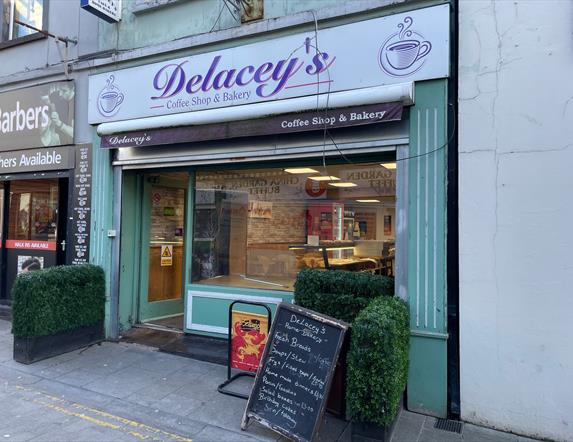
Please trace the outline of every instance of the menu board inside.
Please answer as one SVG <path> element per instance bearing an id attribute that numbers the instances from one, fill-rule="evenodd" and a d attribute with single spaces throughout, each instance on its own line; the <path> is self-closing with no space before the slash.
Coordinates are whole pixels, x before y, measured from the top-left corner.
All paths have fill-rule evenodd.
<path id="1" fill-rule="evenodd" d="M 281 303 L 278 307 L 261 365 L 248 401 L 241 427 L 246 430 L 249 419 L 253 419 L 265 426 L 285 436 L 298 441 L 311 441 L 320 425 L 336 364 L 348 325 L 343 322 L 291 304 Z"/>

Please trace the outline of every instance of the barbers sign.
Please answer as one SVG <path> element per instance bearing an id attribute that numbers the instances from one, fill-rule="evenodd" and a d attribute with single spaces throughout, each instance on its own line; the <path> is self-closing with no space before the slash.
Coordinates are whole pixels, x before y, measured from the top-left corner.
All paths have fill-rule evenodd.
<path id="1" fill-rule="evenodd" d="M 91 124 L 231 106 L 397 83 L 447 77 L 449 73 L 449 5 L 441 5 L 320 30 L 317 37 L 314 32 L 302 33 L 233 48 L 90 76 L 89 84 L 89 120 Z"/>
<path id="2" fill-rule="evenodd" d="M 45 147 L 74 144 L 74 101 L 75 91 L 73 81 L 61 81 L 0 93 L 0 151 Z"/>

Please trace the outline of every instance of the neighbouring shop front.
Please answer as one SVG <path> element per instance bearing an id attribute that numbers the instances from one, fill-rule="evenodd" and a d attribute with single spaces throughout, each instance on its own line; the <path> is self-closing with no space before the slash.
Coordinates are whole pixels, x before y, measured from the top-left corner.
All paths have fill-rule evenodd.
<path id="1" fill-rule="evenodd" d="M 91 145 L 74 145 L 74 118 L 75 86 L 73 81 L 59 81 L 0 93 L 0 305 L 9 306 L 11 302 L 10 290 L 18 274 L 57 265 L 87 263 L 89 255 L 89 239 L 91 184 Z"/>
<path id="2" fill-rule="evenodd" d="M 112 295 L 109 319 L 112 336 L 139 324 L 219 337 L 227 336 L 228 304 L 237 299 L 263 302 L 274 308 L 280 301 L 292 301 L 295 277 L 302 268 L 336 269 L 394 276 L 397 295 L 409 300 L 412 316 L 412 350 L 409 394 L 410 408 L 446 416 L 445 221 L 446 203 L 445 176 L 450 13 L 448 4 L 366 19 L 348 18 L 345 23 L 315 32 L 298 32 L 291 35 L 165 61 L 91 75 L 89 123 L 97 126 L 99 149 L 112 149 L 114 188 L 108 202 L 115 215 L 113 235 L 117 233 L 111 265 Z"/>

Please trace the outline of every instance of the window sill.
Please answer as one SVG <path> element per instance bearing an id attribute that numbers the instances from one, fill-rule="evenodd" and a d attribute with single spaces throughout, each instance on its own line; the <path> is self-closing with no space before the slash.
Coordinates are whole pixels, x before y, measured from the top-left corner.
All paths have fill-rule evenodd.
<path id="1" fill-rule="evenodd" d="M 16 46 L 34 41 L 41 40 L 47 38 L 47 36 L 38 32 L 38 33 L 31 34 L 23 37 L 21 37 L 11 40 L 0 42 L 0 50 L 11 47 Z"/>

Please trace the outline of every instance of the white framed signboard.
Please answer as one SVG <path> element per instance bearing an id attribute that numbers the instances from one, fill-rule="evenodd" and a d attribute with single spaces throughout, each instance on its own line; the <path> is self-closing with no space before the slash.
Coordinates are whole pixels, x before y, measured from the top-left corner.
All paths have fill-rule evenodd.
<path id="1" fill-rule="evenodd" d="M 318 31 L 318 43 L 314 32 L 301 33 L 228 49 L 94 75 L 89 78 L 89 123 L 94 124 L 247 104 L 406 82 L 449 77 L 450 17 L 449 5 L 445 4 L 324 29 Z"/>

